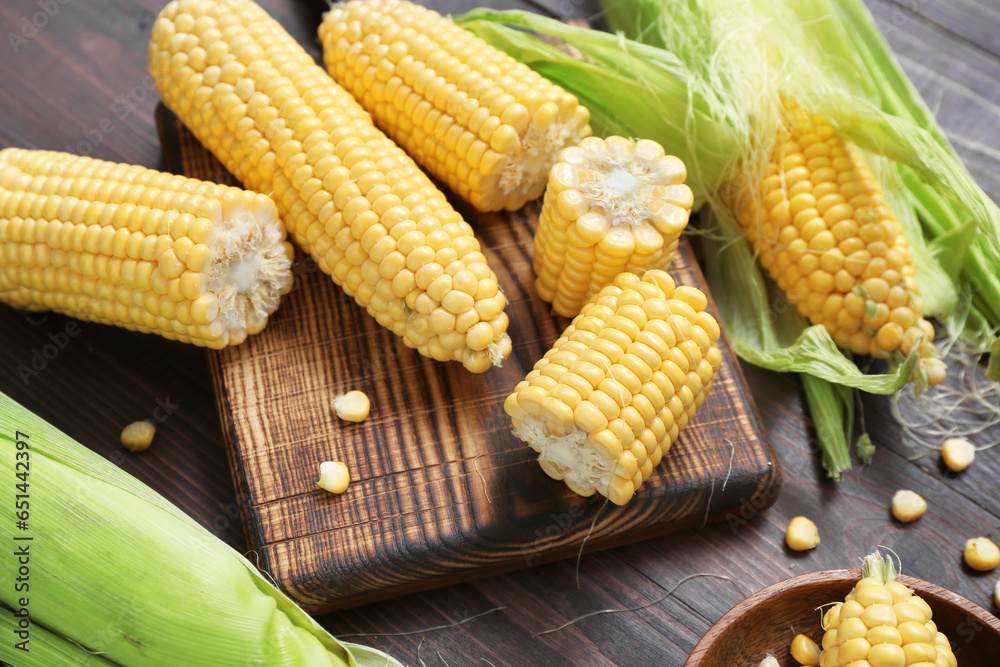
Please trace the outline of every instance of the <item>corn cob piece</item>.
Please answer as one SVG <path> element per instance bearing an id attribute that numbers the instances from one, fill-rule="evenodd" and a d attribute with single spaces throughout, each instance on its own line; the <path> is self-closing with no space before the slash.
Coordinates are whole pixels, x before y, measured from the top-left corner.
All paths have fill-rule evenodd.
<path id="1" fill-rule="evenodd" d="M 179 0 L 169 3 L 155 21 L 149 51 L 150 68 L 164 101 L 237 178 L 249 188 L 272 195 L 291 235 L 342 288 L 384 326 L 403 338 L 406 345 L 433 359 L 459 361 L 472 372 L 483 372 L 506 357 L 511 350 L 505 299 L 471 229 L 409 157 L 372 124 L 367 113 L 257 4 L 247 1 Z"/>
<path id="2" fill-rule="evenodd" d="M 926 601 L 896 579 L 896 573 L 892 561 L 883 558 L 878 551 L 863 560 L 862 577 L 844 600 L 828 608 L 823 617 L 822 626 L 824 633 L 819 663 L 820 667 L 845 667 L 859 665 L 878 667 L 909 665 L 916 667 L 956 667 L 957 661 L 947 637 L 938 630 L 932 618 L 932 610 Z"/>
<path id="3" fill-rule="evenodd" d="M 677 285 L 663 270 L 650 270 L 641 277 L 625 272 L 592 297 L 554 345 L 505 401 L 504 410 L 511 416 L 515 434 L 539 453 L 539 464 L 550 477 L 564 481 L 571 490 L 585 497 L 598 492 L 619 505 L 625 504 L 641 486 L 703 402 L 721 362 L 721 353 L 714 345 L 720 334 L 718 324 L 706 310 L 707 298 L 697 289 Z"/>
<path id="4" fill-rule="evenodd" d="M 907 356 L 915 345 L 921 358 L 919 370 L 931 385 L 942 382 L 946 369 L 933 344 L 934 328 L 924 317 L 913 257 L 899 223 L 861 153 L 826 120 L 788 100 L 786 119 L 768 166 L 768 173 L 761 186 L 759 201 L 744 208 L 739 219 L 764 266 L 804 317 L 824 326 L 841 348 L 886 359 L 898 351 Z"/>
<path id="5" fill-rule="evenodd" d="M 169 174 L 137 166 L 118 164 L 64 153 L 8 148 L 0 151 L 0 301 L 25 310 L 50 310 L 77 318 L 161 335 L 167 338 L 217 349 L 241 342 L 249 335 L 260 331 L 292 285 L 291 262 L 294 254 L 274 204 L 266 196 L 234 188 Z"/>
<path id="6" fill-rule="evenodd" d="M 620 273 L 653 268 L 665 269 L 669 265 L 688 220 L 693 201 L 692 190 L 685 184 L 686 169 L 682 161 L 666 154 L 658 143 L 649 140 L 633 141 L 613 136 L 606 139 L 587 137 L 577 146 L 564 149 L 550 172 L 534 246 L 534 267 L 537 293 L 561 316 L 574 317 L 589 298 Z"/>
<path id="7" fill-rule="evenodd" d="M 334 79 L 350 91 L 373 116 L 376 122 L 419 163 L 480 211 L 515 210 L 542 194 L 549 170 L 560 150 L 590 134 L 588 110 L 573 96 L 438 13 L 404 0 L 355 0 L 333 7 L 325 16 L 319 31 L 326 65 Z"/>

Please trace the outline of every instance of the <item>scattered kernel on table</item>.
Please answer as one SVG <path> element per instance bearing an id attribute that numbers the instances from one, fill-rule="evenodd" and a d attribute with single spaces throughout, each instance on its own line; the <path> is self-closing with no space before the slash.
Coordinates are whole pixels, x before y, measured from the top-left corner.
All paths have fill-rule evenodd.
<path id="1" fill-rule="evenodd" d="M 802 634 L 798 634 L 793 638 L 790 649 L 792 657 L 802 665 L 809 667 L 816 667 L 820 665 L 820 658 L 821 652 L 819 646 L 810 638 Z"/>
<path id="2" fill-rule="evenodd" d="M 131 423 L 123 429 L 120 438 L 122 445 L 130 451 L 135 452 L 143 451 L 149 448 L 154 437 L 156 429 L 155 424 L 147 420 Z"/>
<path id="3" fill-rule="evenodd" d="M 768 655 L 760 662 L 759 667 L 780 667 L 780 664 L 773 655 Z"/>
<path id="4" fill-rule="evenodd" d="M 975 448 L 970 441 L 964 438 L 952 438 L 944 441 L 941 451 L 941 457 L 947 467 L 953 471 L 958 472 L 967 469 L 973 462 L 975 455 Z"/>
<path id="5" fill-rule="evenodd" d="M 1000 607 L 1000 580 L 999 578 L 994 587 L 994 602 L 997 607 Z"/>
<path id="6" fill-rule="evenodd" d="M 911 522 L 921 517 L 926 511 L 928 506 L 926 501 L 918 494 L 909 490 L 899 490 L 894 494 L 891 505 L 893 516 L 898 520 L 902 522 Z"/>
<path id="7" fill-rule="evenodd" d="M 964 554 L 965 561 L 970 568 L 979 571 L 990 571 L 997 567 L 1000 562 L 1000 550 L 994 542 L 984 537 L 979 537 L 968 540 L 965 545 Z"/>
<path id="8" fill-rule="evenodd" d="M 353 390 L 334 398 L 332 402 L 332 406 L 340 419 L 353 422 L 360 422 L 368 417 L 370 409 L 370 401 L 367 395 L 363 391 Z"/>
<path id="9" fill-rule="evenodd" d="M 350 481 L 350 475 L 347 466 L 342 462 L 326 461 L 320 464 L 320 478 L 317 484 L 321 488 L 329 492 L 336 494 L 341 494 L 345 492 L 349 485 Z"/>
<path id="10" fill-rule="evenodd" d="M 817 546 L 820 542 L 820 538 L 816 524 L 804 516 L 797 516 L 791 520 L 786 530 L 786 542 L 789 548 L 798 551 L 803 551 L 811 549 Z"/>

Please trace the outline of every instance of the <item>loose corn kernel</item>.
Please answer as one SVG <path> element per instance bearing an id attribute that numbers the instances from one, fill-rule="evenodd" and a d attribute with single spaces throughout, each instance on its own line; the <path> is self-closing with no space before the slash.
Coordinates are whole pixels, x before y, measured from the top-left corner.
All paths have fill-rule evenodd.
<path id="1" fill-rule="evenodd" d="M 548 173 L 559 151 L 590 134 L 588 110 L 573 96 L 524 65 L 434 11 L 404 0 L 355 0 L 333 6 L 325 15 L 319 30 L 326 66 L 334 79 L 354 96 L 387 134 L 394 138 L 416 161 L 481 211 L 515 210 L 542 194 Z"/>
<path id="2" fill-rule="evenodd" d="M 325 461 L 320 464 L 320 478 L 317 484 L 319 487 L 331 493 L 338 494 L 344 493 L 348 488 L 350 481 L 350 475 L 347 466 L 342 462 Z"/>
<path id="3" fill-rule="evenodd" d="M 1000 580 L 999 578 L 994 587 L 994 604 L 1000 609 Z"/>
<path id="4" fill-rule="evenodd" d="M 135 452 L 144 451 L 150 447 L 156 431 L 156 427 L 154 423 L 148 420 L 132 422 L 123 429 L 120 438 L 122 445 L 130 451 Z"/>
<path id="5" fill-rule="evenodd" d="M 574 318 L 585 301 L 620 273 L 656 268 L 664 269 L 669 265 L 688 220 L 693 198 L 690 188 L 684 184 L 686 169 L 682 161 L 673 156 L 667 156 L 660 144 L 649 140 L 632 141 L 613 136 L 606 139 L 590 137 L 562 151 L 550 174 L 534 244 L 534 269 L 538 294 L 560 315 Z"/>
<path id="6" fill-rule="evenodd" d="M 370 409 L 370 401 L 368 397 L 364 392 L 357 390 L 353 390 L 341 395 L 337 396 L 332 400 L 332 405 L 338 417 L 346 421 L 356 422 L 360 422 L 368 417 Z"/>
<path id="7" fill-rule="evenodd" d="M 904 523 L 914 521 L 922 516 L 926 511 L 928 506 L 926 501 L 918 494 L 909 490 L 898 490 L 893 497 L 891 507 L 893 515 L 896 519 Z"/>
<path id="8" fill-rule="evenodd" d="M 249 334 L 260 332 L 292 285 L 291 262 L 294 255 L 273 202 L 264 195 L 130 165 L 112 163 L 63 153 L 9 148 L 0 151 L 0 301 L 27 310 L 51 310 L 82 319 L 158 335 L 216 349 L 242 342 Z"/>
<path id="9" fill-rule="evenodd" d="M 797 516 L 791 520 L 786 529 L 786 542 L 789 547 L 796 551 L 803 551 L 811 549 L 817 546 L 820 542 L 820 538 L 817 527 L 814 522 L 807 518 L 802 516 Z"/>
<path id="10" fill-rule="evenodd" d="M 173 34 L 169 41 L 152 39 L 149 46 L 150 71 L 163 99 L 193 133 L 246 187 L 272 197 L 293 239 L 368 313 L 420 354 L 441 361 L 456 360 L 473 372 L 482 372 L 506 359 L 512 348 L 503 311 L 507 303 L 471 229 L 414 161 L 372 124 L 371 116 L 273 19 L 254 1 L 231 3 L 206 0 L 176 0 L 167 4 L 154 23 L 153 34 Z M 176 270 L 175 248 L 152 248 L 170 270 Z M 451 330 L 436 316 L 437 329 L 431 326 L 430 317 L 441 307 L 457 321 Z M 209 41 L 211 58 L 178 45 Z M 195 320 L 212 311 L 211 302 L 189 312 Z M 466 270 L 476 280 L 452 280 L 459 269 Z M 492 333 L 473 328 L 471 341 L 466 334 L 478 322 L 485 322 Z M 157 275 L 153 289 L 164 287 L 169 276 Z"/>
<path id="11" fill-rule="evenodd" d="M 793 638 L 790 649 L 793 658 L 803 666 L 812 667 L 818 667 L 820 664 L 820 647 L 810 638 L 802 634 L 798 634 Z"/>
<path id="12" fill-rule="evenodd" d="M 973 462 L 976 450 L 973 444 L 968 440 L 964 438 L 951 438 L 944 441 L 941 451 L 941 457 L 946 466 L 952 471 L 959 472 L 968 468 Z"/>
<path id="13" fill-rule="evenodd" d="M 1000 550 L 994 542 L 984 537 L 977 537 L 966 541 L 964 549 L 964 558 L 967 565 L 971 568 L 978 571 L 990 571 L 997 567 L 1000 562 Z"/>
<path id="14" fill-rule="evenodd" d="M 780 664 L 777 660 L 773 655 L 768 654 L 759 664 L 759 667 L 780 667 Z"/>
<path id="15" fill-rule="evenodd" d="M 921 360 L 914 377 L 923 377 L 930 386 L 944 381 L 946 368 L 933 344 L 934 328 L 923 316 L 924 307 L 916 280 L 916 266 L 901 225 L 891 209 L 881 187 L 856 146 L 846 140 L 824 117 L 809 112 L 791 100 L 785 100 L 785 113 L 767 174 L 754 198 L 737 216 L 761 262 L 802 315 L 815 324 L 824 326 L 840 348 L 884 358 L 908 355 L 915 347 Z M 822 158 L 822 165 L 810 166 L 810 158 Z"/>
<path id="16" fill-rule="evenodd" d="M 617 505 L 626 504 L 646 480 L 704 400 L 722 360 L 716 345 L 719 327 L 705 309 L 708 300 L 691 288 L 677 287 L 665 271 L 653 269 L 641 276 L 624 272 L 590 298 L 554 345 L 507 398 L 503 407 L 512 420 L 515 434 L 539 453 L 538 462 L 549 477 L 564 481 L 572 491 L 586 497 L 599 492 Z M 669 319 L 686 324 L 692 333 L 687 343 L 677 343 Z"/>

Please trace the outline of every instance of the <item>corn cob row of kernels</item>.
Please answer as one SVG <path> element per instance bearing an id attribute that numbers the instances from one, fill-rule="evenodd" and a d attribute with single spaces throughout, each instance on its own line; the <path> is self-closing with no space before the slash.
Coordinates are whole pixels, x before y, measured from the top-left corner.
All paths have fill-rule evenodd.
<path id="1" fill-rule="evenodd" d="M 662 145 L 650 140 L 631 141 L 613 136 L 606 139 L 588 137 L 575 146 L 563 150 L 550 173 L 534 244 L 534 267 L 537 293 L 560 315 L 573 318 L 590 297 L 621 273 L 654 268 L 665 269 L 671 261 L 693 204 L 693 193 L 684 183 L 687 169 L 678 158 L 665 155 Z"/>
<path id="2" fill-rule="evenodd" d="M 353 0 L 333 7 L 325 16 L 319 31 L 324 48 L 324 60 L 333 78 L 355 96 L 380 126 L 420 164 L 481 211 L 515 210 L 542 194 L 550 167 L 561 149 L 590 134 L 588 111 L 571 95 L 517 61 L 435 12 L 405 0 Z"/>
<path id="3" fill-rule="evenodd" d="M 182 0 L 169 3 L 156 20 L 149 49 L 150 68 L 165 102 L 240 181 L 273 197 L 293 237 L 343 289 L 384 326 L 403 338 L 405 344 L 434 359 L 460 361 L 472 372 L 483 372 L 510 353 L 504 297 L 471 229 L 407 155 L 371 124 L 369 117 L 266 12 L 253 2 Z"/>
<path id="4" fill-rule="evenodd" d="M 721 362 L 721 353 L 714 344 L 720 333 L 717 323 L 706 310 L 707 298 L 698 289 L 676 285 L 666 272 L 652 269 L 641 277 L 625 272 L 591 298 L 560 338 L 505 401 L 504 410 L 512 417 L 514 433 L 539 453 L 539 463 L 549 476 L 564 481 L 572 491 L 586 497 L 598 492 L 619 505 L 626 503 L 646 480 L 704 400 Z"/>
<path id="5" fill-rule="evenodd" d="M 260 331 L 292 285 L 291 262 L 294 255 L 273 202 L 259 194 L 144 168 L 54 152 L 9 148 L 0 152 L 0 302 L 19 308 L 56 311 L 80 319 L 119 326 L 216 349 L 242 342 L 246 336 Z"/>
<path id="6" fill-rule="evenodd" d="M 921 358 L 920 367 L 930 385 L 941 383 L 946 369 L 933 344 L 934 328 L 923 316 L 923 305 L 916 280 L 914 261 L 901 227 L 878 184 L 857 148 L 845 140 L 827 120 L 789 101 L 786 106 L 786 126 L 782 128 L 761 189 L 759 202 L 744 209 L 739 218 L 762 263 L 798 310 L 815 324 L 822 324 L 841 348 L 886 359 L 898 350 L 905 356 L 916 346 Z"/>

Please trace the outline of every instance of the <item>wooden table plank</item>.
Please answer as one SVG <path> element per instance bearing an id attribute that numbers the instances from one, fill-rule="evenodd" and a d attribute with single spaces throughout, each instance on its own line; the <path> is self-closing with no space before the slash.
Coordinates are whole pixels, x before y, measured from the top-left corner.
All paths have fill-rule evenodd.
<path id="1" fill-rule="evenodd" d="M 824 481 L 797 379 L 744 366 L 786 477 L 777 505 L 743 525 L 719 524 L 583 557 L 578 591 L 573 561 L 564 561 L 324 616 L 319 620 L 333 632 L 405 632 L 453 622 L 500 605 L 507 608 L 455 628 L 400 637 L 373 636 L 357 640 L 383 647 L 412 666 L 477 665 L 629 665 L 631 645 L 649 664 L 678 667 L 710 624 L 751 591 L 802 571 L 844 567 L 874 542 L 888 537 L 905 548 L 907 573 L 945 585 L 988 608 L 995 574 L 973 575 L 960 564 L 959 545 L 976 530 L 996 536 L 1000 512 L 993 489 L 1000 474 L 1000 449 L 981 453 L 973 467 L 958 477 L 941 469 L 933 459 L 908 462 L 909 449 L 887 414 L 886 399 L 866 398 L 865 405 L 877 452 L 874 466 L 836 486 Z M 34 326 L 22 314 L 0 306 L 0 389 L 105 456 L 121 455 L 121 464 L 241 551 L 248 547 L 235 513 L 235 494 L 227 465 L 204 352 L 154 337 L 88 324 L 39 376 L 24 384 L 16 371 L 70 321 L 54 315 Z M 143 82 L 150 22 L 164 0 L 68 3 L 15 55 L 7 38 L 35 3 L 0 3 L 3 67 L 0 76 L 0 145 L 61 149 L 108 116 L 115 100 Z M 868 0 L 883 27 L 892 25 L 892 11 L 914 7 L 946 30 L 917 17 L 887 36 L 913 78 L 989 195 L 1000 199 L 1000 158 L 995 151 L 1000 119 L 990 106 L 973 103 L 955 84 L 996 105 L 1000 81 L 1000 60 L 991 41 L 1000 31 L 993 0 Z M 162 166 L 153 118 L 155 99 L 145 97 L 94 150 L 94 157 Z M 181 404 L 163 426 L 152 449 L 143 455 L 128 455 L 116 442 L 123 423 L 150 415 L 157 398 Z M 686 576 L 701 570 L 731 575 L 739 585 L 707 579 L 689 581 L 666 601 L 637 613 L 592 618 L 562 632 L 533 639 L 530 635 L 596 609 L 645 603 Z M 262 3 L 316 55 L 315 30 L 323 4 L 320 0 L 266 0 Z M 815 517 L 824 541 L 814 553 L 799 556 L 783 549 L 782 534 L 786 520 L 801 512 Z M 885 509 L 894 489 L 905 485 L 921 492 L 931 505 L 923 520 L 906 528 L 888 521 Z M 477 2 L 439 4 L 459 12 Z M 949 23 L 945 17 L 964 11 L 969 20 Z M 844 525 L 857 516 L 859 528 Z"/>

